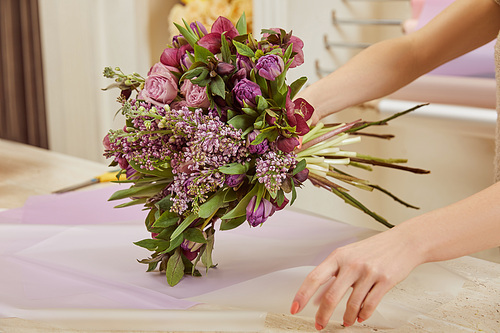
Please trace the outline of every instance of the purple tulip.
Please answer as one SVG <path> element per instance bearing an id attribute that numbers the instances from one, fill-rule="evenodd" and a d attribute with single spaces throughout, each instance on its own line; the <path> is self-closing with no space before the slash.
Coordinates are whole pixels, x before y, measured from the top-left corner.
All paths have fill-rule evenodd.
<path id="1" fill-rule="evenodd" d="M 292 52 L 293 60 L 290 66 L 290 68 L 296 67 L 304 63 L 304 56 L 303 49 L 304 45 L 303 41 L 299 38 L 295 36 L 290 35 L 290 36 L 285 38 L 280 46 L 285 51 L 291 43 L 292 45 Z M 269 29 L 274 31 L 280 33 L 280 28 L 273 28 Z M 266 33 L 262 35 L 266 40 L 270 35 Z"/>
<path id="2" fill-rule="evenodd" d="M 242 183 L 246 176 L 246 174 L 234 174 L 232 175 L 226 175 L 225 182 L 226 185 L 230 187 L 236 187 Z"/>
<path id="3" fill-rule="evenodd" d="M 244 69 L 245 75 L 247 77 L 248 77 L 251 71 L 255 66 L 255 65 L 248 57 L 237 54 L 236 63 L 238 70 Z"/>
<path id="4" fill-rule="evenodd" d="M 165 48 L 160 58 L 160 62 L 166 66 L 179 67 L 180 62 L 180 58 L 179 49 L 175 48 Z"/>
<path id="5" fill-rule="evenodd" d="M 208 32 L 202 23 L 198 21 L 196 21 L 191 23 L 190 22 L 190 27 L 196 35 L 200 38 L 201 38 L 205 35 L 209 33 Z"/>
<path id="6" fill-rule="evenodd" d="M 295 137 L 285 138 L 287 137 L 279 137 L 277 141 L 277 148 L 282 151 L 286 153 L 290 153 L 291 152 L 300 144 L 299 140 Z"/>
<path id="7" fill-rule="evenodd" d="M 261 143 L 255 145 L 251 144 L 260 133 L 261 132 L 257 130 L 253 130 L 247 137 L 247 141 L 248 149 L 251 154 L 264 154 L 269 148 L 268 140 L 264 139 Z"/>
<path id="8" fill-rule="evenodd" d="M 262 95 L 259 85 L 247 79 L 241 79 L 235 86 L 232 91 L 235 98 L 241 107 L 245 107 L 245 103 L 251 107 L 256 107 L 256 96 Z"/>
<path id="9" fill-rule="evenodd" d="M 262 77 L 268 80 L 273 81 L 283 72 L 284 68 L 284 63 L 282 58 L 277 55 L 273 54 L 269 54 L 259 58 L 256 63 L 255 68 L 256 72 Z"/>
<path id="10" fill-rule="evenodd" d="M 246 217 L 251 226 L 255 227 L 260 225 L 266 221 L 268 217 L 273 215 L 275 211 L 275 207 L 271 202 L 264 198 L 262 198 L 257 208 L 255 208 L 256 201 L 257 197 L 253 196 L 246 208 Z"/>

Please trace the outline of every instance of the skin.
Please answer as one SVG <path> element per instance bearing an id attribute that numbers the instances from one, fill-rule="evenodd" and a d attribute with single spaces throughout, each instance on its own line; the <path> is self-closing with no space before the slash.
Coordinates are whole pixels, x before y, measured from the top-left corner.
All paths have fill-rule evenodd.
<path id="1" fill-rule="evenodd" d="M 424 263 L 451 259 L 500 245 L 500 182 L 491 186 L 459 202 L 411 219 L 389 230 L 367 239 L 336 249 L 308 275 L 296 294 L 291 307 L 291 314 L 299 313 L 323 284 L 328 286 L 319 297 L 320 304 L 316 314 L 316 327 L 319 331 L 326 326 L 335 308 L 348 290 L 352 288 L 344 316 L 344 325 L 349 326 L 369 318 L 387 291 L 404 279 L 417 266 Z M 492 0 L 457 0 L 423 28 L 412 34 L 378 43 L 366 49 L 330 75 L 312 85 L 299 95 L 316 107 L 313 123 L 330 114 L 348 107 L 388 95 L 433 69 L 496 38 L 500 29 L 500 7 Z"/>

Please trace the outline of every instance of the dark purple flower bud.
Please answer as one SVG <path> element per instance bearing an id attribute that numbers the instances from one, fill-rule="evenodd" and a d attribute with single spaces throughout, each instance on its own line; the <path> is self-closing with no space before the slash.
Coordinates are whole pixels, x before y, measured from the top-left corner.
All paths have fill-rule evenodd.
<path id="1" fill-rule="evenodd" d="M 190 58 L 187 54 L 183 54 L 180 58 L 180 63 L 186 70 L 190 68 L 192 64 L 192 62 Z"/>
<path id="2" fill-rule="evenodd" d="M 271 202 L 264 198 L 262 198 L 257 209 L 255 206 L 257 197 L 253 196 L 246 208 L 246 217 L 251 226 L 255 227 L 260 225 L 266 221 L 269 216 L 273 215 L 275 211 L 275 207 Z"/>
<path id="3" fill-rule="evenodd" d="M 235 68 L 235 66 L 231 64 L 223 62 L 219 62 L 217 65 L 217 67 L 216 72 L 220 75 L 227 75 L 233 72 Z"/>
<path id="4" fill-rule="evenodd" d="M 287 137 L 280 137 L 277 141 L 277 145 L 278 149 L 286 153 L 289 153 L 293 151 L 299 144 L 299 140 L 295 137 L 285 138 Z"/>
<path id="5" fill-rule="evenodd" d="M 236 187 L 242 183 L 246 176 L 245 174 L 234 174 L 232 175 L 226 175 L 225 182 L 226 185 L 230 187 Z"/>
<path id="6" fill-rule="evenodd" d="M 102 142 L 105 150 L 110 150 L 111 148 L 109 136 L 109 134 L 105 134 L 107 135 L 104 137 Z"/>
<path id="7" fill-rule="evenodd" d="M 241 107 L 245 107 L 245 103 L 251 107 L 256 107 L 256 96 L 262 95 L 259 85 L 247 79 L 242 79 L 237 83 L 233 89 L 233 94 L 235 98 Z"/>
<path id="8" fill-rule="evenodd" d="M 256 72 L 262 77 L 268 80 L 273 81 L 283 72 L 284 68 L 284 63 L 282 58 L 277 55 L 273 54 L 269 54 L 263 56 L 258 59 L 255 68 Z"/>
<path id="9" fill-rule="evenodd" d="M 264 139 L 261 143 L 257 144 L 251 144 L 260 133 L 260 131 L 256 130 L 255 130 L 248 134 L 247 139 L 247 143 L 248 149 L 251 154 L 264 154 L 269 148 L 268 140 Z"/>
<path id="10" fill-rule="evenodd" d="M 295 185 L 299 185 L 308 179 L 309 170 L 306 168 L 304 169 L 293 176 L 293 180 L 295 184 Z"/>
<path id="11" fill-rule="evenodd" d="M 133 179 L 139 179 L 140 177 L 135 169 L 134 169 L 129 165 L 126 169 L 126 178 L 130 180 Z"/>
<path id="12" fill-rule="evenodd" d="M 310 129 L 308 125 L 307 126 L 307 121 L 312 117 L 314 110 L 313 106 L 308 103 L 305 99 L 301 98 L 296 99 L 295 101 L 291 101 L 290 96 L 290 88 L 287 95 L 286 104 L 286 111 L 287 121 L 290 126 L 295 126 L 297 134 L 302 136 L 308 133 Z"/>
<path id="13" fill-rule="evenodd" d="M 280 205 L 278 205 L 277 201 L 273 200 L 271 200 L 271 201 L 274 206 L 276 211 L 284 209 L 289 202 L 289 200 L 285 197 L 284 196 L 284 200 L 282 204 Z"/>
<path id="14" fill-rule="evenodd" d="M 119 165 L 121 169 L 127 169 L 127 168 L 129 165 L 128 161 L 123 157 L 118 157 L 116 158 Z"/>
<path id="15" fill-rule="evenodd" d="M 194 260 L 197 256 L 200 250 L 199 246 L 196 245 L 199 243 L 195 243 L 187 240 L 184 240 L 180 247 L 181 247 L 182 252 L 186 257 L 189 261 L 190 261 Z"/>
<path id="16" fill-rule="evenodd" d="M 196 35 L 200 38 L 207 34 L 208 34 L 208 32 L 201 22 L 197 21 L 190 23 L 190 27 Z"/>
<path id="17" fill-rule="evenodd" d="M 160 62 L 166 66 L 179 67 L 180 62 L 180 58 L 179 49 L 175 48 L 165 48 L 160 58 Z"/>
<path id="18" fill-rule="evenodd" d="M 272 126 L 275 125 L 277 119 L 276 118 L 276 117 L 271 116 L 268 114 L 266 114 L 265 117 L 266 123 Z"/>
<path id="19" fill-rule="evenodd" d="M 255 67 L 255 65 L 248 57 L 237 54 L 236 63 L 238 70 L 244 69 L 245 70 L 245 74 L 248 78 L 248 76 L 253 68 Z"/>

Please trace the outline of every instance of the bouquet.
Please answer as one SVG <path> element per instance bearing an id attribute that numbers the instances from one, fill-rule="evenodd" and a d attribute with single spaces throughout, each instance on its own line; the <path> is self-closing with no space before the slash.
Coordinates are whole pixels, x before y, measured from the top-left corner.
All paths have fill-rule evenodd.
<path id="1" fill-rule="evenodd" d="M 360 141 L 360 130 L 373 125 L 386 124 L 388 120 L 413 110 L 408 110 L 379 122 L 364 122 L 360 120 L 345 124 L 308 126 L 308 121 L 315 109 L 305 99 L 293 99 L 306 81 L 304 76 L 289 84 L 285 81 L 287 71 L 303 63 L 303 41 L 282 29 L 263 30 L 260 42 L 247 32 L 244 14 L 235 25 L 228 18 L 220 17 L 214 22 L 210 32 L 199 22 L 176 24 L 180 34 L 173 37 L 172 44 L 163 51 L 159 62 L 152 66 L 146 78 L 136 73 L 127 75 L 118 68 L 105 68 L 104 75 L 115 80 L 112 86 L 121 88 L 119 100 L 126 123 L 123 129 L 110 130 L 104 139 L 105 156 L 112 159 L 112 166 L 119 165 L 128 178 L 119 182 L 132 184 L 129 188 L 115 192 L 109 200 L 132 199 L 119 207 L 142 204 L 148 212 L 144 222 L 152 237 L 134 243 L 153 252 L 151 257 L 139 261 L 148 265 L 148 271 L 165 271 L 168 283 L 174 287 L 185 274 L 201 276 L 197 267 L 202 264 L 207 270 L 215 265 L 212 260 L 215 230 L 232 230 L 246 222 L 252 227 L 261 226 L 271 215 L 296 201 L 296 189 L 307 180 L 328 190 L 385 225 L 391 226 L 386 220 L 357 201 L 340 182 L 367 190 L 380 190 L 406 205 L 410 206 L 378 186 L 340 170 L 339 164 L 367 168 L 374 165 L 398 168 L 420 173 L 427 172 L 399 165 L 406 160 L 384 160 L 344 150 L 343 146 Z"/>

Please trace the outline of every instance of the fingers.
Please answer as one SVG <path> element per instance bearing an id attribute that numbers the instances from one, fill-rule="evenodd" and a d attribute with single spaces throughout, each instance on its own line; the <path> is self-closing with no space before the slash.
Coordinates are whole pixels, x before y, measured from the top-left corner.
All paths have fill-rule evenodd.
<path id="1" fill-rule="evenodd" d="M 377 283 L 368 294 L 365 299 L 362 307 L 358 315 L 358 321 L 361 322 L 369 318 L 373 313 L 385 294 L 390 289 L 390 285 L 384 282 L 380 283 Z"/>
<path id="2" fill-rule="evenodd" d="M 369 280 L 366 280 L 361 282 L 354 285 L 353 290 L 347 302 L 346 308 L 343 319 L 344 323 L 344 326 L 352 326 L 358 318 L 363 305 L 366 298 L 373 286 L 373 282 Z M 367 320 L 367 317 L 360 321 Z"/>
<path id="3" fill-rule="evenodd" d="M 354 284 L 356 280 L 356 276 L 348 272 L 343 272 L 341 271 L 335 280 L 330 287 L 324 294 L 320 305 L 316 313 L 316 327 L 325 327 L 334 311 L 337 306 L 350 287 Z"/>
<path id="4" fill-rule="evenodd" d="M 337 273 L 338 266 L 335 261 L 330 262 L 328 258 L 324 261 L 312 271 L 308 275 L 299 289 L 294 298 L 290 311 L 293 314 L 300 312 L 306 305 L 309 301 L 311 297 L 315 294 L 317 290 Z"/>

